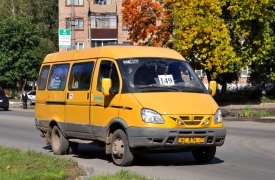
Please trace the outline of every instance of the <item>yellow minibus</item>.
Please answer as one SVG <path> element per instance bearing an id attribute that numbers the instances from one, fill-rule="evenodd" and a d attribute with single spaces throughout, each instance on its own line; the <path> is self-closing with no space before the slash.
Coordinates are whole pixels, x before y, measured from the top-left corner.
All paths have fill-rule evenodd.
<path id="1" fill-rule="evenodd" d="M 36 97 L 35 122 L 37 129 L 41 131 L 41 135 L 51 146 L 54 154 L 61 155 L 76 151 L 79 143 L 88 143 L 99 142 L 104 145 L 106 154 L 110 154 L 115 164 L 121 166 L 130 166 L 136 153 L 141 151 L 166 149 L 171 150 L 190 151 L 197 162 L 202 163 L 208 163 L 215 157 L 216 147 L 224 144 L 226 134 L 226 130 L 223 126 L 221 111 L 212 96 L 216 93 L 216 84 L 213 80 L 208 91 L 192 68 L 179 53 L 171 49 L 150 47 L 128 46 L 106 46 L 95 48 L 55 53 L 47 55 L 42 64 L 39 75 Z"/>

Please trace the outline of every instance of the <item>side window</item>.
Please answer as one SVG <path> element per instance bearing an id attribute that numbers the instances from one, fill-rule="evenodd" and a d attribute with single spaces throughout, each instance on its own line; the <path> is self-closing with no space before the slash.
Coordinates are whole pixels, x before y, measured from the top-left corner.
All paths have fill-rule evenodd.
<path id="1" fill-rule="evenodd" d="M 46 85 L 49 71 L 50 67 L 51 66 L 46 65 L 48 66 L 43 66 L 39 77 L 38 80 L 38 90 L 44 90 L 46 89 Z"/>
<path id="2" fill-rule="evenodd" d="M 91 80 L 91 76 L 93 71 L 94 63 L 92 62 L 88 62 L 86 63 L 77 63 L 73 65 L 70 76 L 69 85 L 69 90 L 89 90 L 90 88 Z"/>
<path id="3" fill-rule="evenodd" d="M 119 78 L 117 69 L 114 63 L 110 61 L 102 61 L 100 65 L 100 67 L 98 77 L 97 86 L 97 90 L 101 92 L 102 87 L 101 86 L 101 82 L 102 78 L 110 78 L 112 81 L 112 86 L 111 88 L 118 90 L 119 90 L 120 85 L 119 82 Z"/>
<path id="4" fill-rule="evenodd" d="M 58 65 L 53 65 L 51 71 L 49 80 L 48 85 L 48 90 L 64 90 L 66 85 L 66 81 L 69 67 L 69 64 L 60 64 Z"/>

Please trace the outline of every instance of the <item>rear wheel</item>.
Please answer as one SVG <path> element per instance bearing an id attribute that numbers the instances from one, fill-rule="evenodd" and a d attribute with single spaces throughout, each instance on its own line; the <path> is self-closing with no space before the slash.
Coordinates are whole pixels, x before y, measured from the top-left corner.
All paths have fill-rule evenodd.
<path id="1" fill-rule="evenodd" d="M 128 166 L 132 164 L 134 157 L 129 147 L 129 145 L 127 137 L 124 131 L 120 129 L 117 129 L 112 136 L 111 145 L 111 153 L 114 164 L 121 166 Z"/>
<path id="2" fill-rule="evenodd" d="M 202 147 L 198 148 L 193 151 L 192 150 L 192 154 L 195 160 L 200 163 L 204 163 L 203 164 L 211 162 L 215 156 L 216 150 L 216 146 L 211 146 L 207 147 Z"/>
<path id="3" fill-rule="evenodd" d="M 51 137 L 51 143 L 52 149 L 54 153 L 54 154 L 59 155 L 63 155 L 67 153 L 69 148 L 69 142 L 64 136 L 61 132 L 59 128 L 56 126 L 54 126 L 52 130 Z"/>
<path id="4" fill-rule="evenodd" d="M 4 111 L 8 111 L 9 110 L 9 106 L 8 106 L 4 108 Z"/>

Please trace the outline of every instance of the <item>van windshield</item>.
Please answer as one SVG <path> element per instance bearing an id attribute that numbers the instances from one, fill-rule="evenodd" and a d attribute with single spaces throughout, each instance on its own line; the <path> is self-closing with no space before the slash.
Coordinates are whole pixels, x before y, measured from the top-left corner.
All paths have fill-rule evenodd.
<path id="1" fill-rule="evenodd" d="M 200 80 L 194 71 L 187 62 L 181 60 L 160 58 L 133 58 L 129 59 L 120 59 L 118 62 L 121 70 L 123 82 L 127 89 L 131 92 L 185 92 L 206 93 L 207 91 L 205 87 Z"/>

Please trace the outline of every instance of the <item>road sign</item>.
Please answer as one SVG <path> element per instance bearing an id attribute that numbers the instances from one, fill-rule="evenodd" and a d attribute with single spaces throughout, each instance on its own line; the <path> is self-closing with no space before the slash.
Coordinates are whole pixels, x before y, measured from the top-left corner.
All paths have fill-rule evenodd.
<path id="1" fill-rule="evenodd" d="M 59 46 L 62 47 L 71 47 L 71 30 L 69 29 L 59 29 Z"/>

